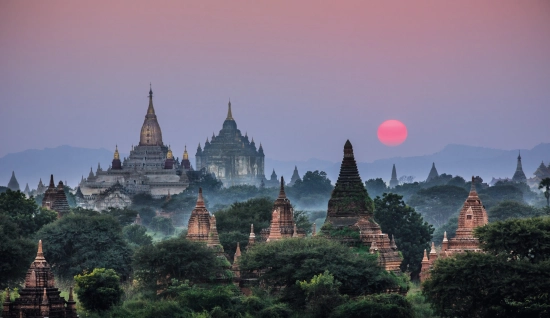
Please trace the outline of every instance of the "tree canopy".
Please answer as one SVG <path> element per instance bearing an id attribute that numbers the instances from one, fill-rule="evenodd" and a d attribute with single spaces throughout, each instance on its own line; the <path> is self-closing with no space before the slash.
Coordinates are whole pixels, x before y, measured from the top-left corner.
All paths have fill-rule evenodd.
<path id="1" fill-rule="evenodd" d="M 372 198 L 376 198 L 374 197 L 379 196 L 381 197 L 384 193 L 390 192 L 390 190 L 385 183 L 382 178 L 378 178 L 374 179 L 370 179 L 365 182 L 365 186 L 367 190 L 367 191 Z"/>
<path id="2" fill-rule="evenodd" d="M 123 278 L 127 278 L 131 271 L 131 251 L 122 236 L 122 229 L 118 221 L 111 216 L 105 215 L 94 216 L 68 215 L 51 224 L 46 225 L 35 235 L 43 241 L 44 253 L 54 272 L 57 277 L 70 278 L 86 270 L 91 271 L 95 268 L 112 268 Z"/>
<path id="3" fill-rule="evenodd" d="M 446 185 L 441 185 L 419 190 L 416 194 L 412 195 L 410 200 L 406 202 L 421 213 L 425 220 L 437 227 L 439 227 L 446 223 L 449 218 L 455 214 L 463 204 L 468 196 L 468 191 L 461 187 Z"/>
<path id="4" fill-rule="evenodd" d="M 399 280 L 379 267 L 376 254 L 357 253 L 337 242 L 317 237 L 309 239 L 285 239 L 263 244 L 256 244 L 238 260 L 242 271 L 250 273 L 255 272 L 261 272 L 259 279 L 264 285 L 275 288 L 284 287 L 281 291 L 283 298 L 301 306 L 306 301 L 304 292 L 295 282 L 309 280 L 315 276 L 327 270 L 342 284 L 339 289 L 342 294 L 358 295 L 383 291 L 389 288 L 398 286 Z"/>
<path id="5" fill-rule="evenodd" d="M 40 209 L 33 198 L 26 198 L 25 194 L 19 191 L 12 191 L 9 189 L 5 192 L 0 194 L 0 214 L 6 215 L 10 221 L 17 225 L 18 232 L 13 234 L 28 237 L 35 233 L 43 226 L 56 220 L 57 216 L 56 212 L 41 208 Z"/>
<path id="6" fill-rule="evenodd" d="M 79 275 L 74 276 L 76 287 L 76 292 L 79 301 L 85 309 L 93 311 L 104 311 L 119 303 L 123 294 L 123 291 L 120 285 L 120 278 L 113 269 L 95 268 L 92 272 Z"/>
<path id="7" fill-rule="evenodd" d="M 390 193 L 390 194 L 385 193 L 382 198 L 378 197 L 374 199 L 375 205 L 375 219 L 381 227 L 382 231 L 390 236 L 394 235 L 396 244 L 404 259 L 401 265 L 402 272 L 409 271 L 414 278 L 419 274 L 421 267 L 422 254 L 424 249 L 428 249 L 429 245 L 434 229 L 431 225 L 424 221 L 421 215 L 413 208 L 405 204 L 400 195 Z"/>
<path id="8" fill-rule="evenodd" d="M 520 202 L 514 201 L 503 201 L 492 207 L 487 211 L 488 217 L 490 222 L 501 221 L 506 220 L 512 218 L 526 218 L 538 216 L 542 214 L 542 211 L 534 207 Z"/>

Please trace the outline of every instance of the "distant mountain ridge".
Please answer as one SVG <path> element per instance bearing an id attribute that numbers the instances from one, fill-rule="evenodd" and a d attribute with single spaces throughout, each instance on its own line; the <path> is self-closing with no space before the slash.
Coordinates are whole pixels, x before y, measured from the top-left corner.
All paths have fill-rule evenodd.
<path id="1" fill-rule="evenodd" d="M 416 177 L 414 181 L 424 181 L 428 175 L 433 161 L 439 173 L 446 173 L 454 175 L 459 175 L 467 179 L 473 175 L 478 175 L 488 182 L 494 177 L 511 178 L 516 168 L 518 150 L 503 150 L 462 145 L 449 144 L 440 151 L 433 154 L 421 156 L 401 157 L 382 159 L 371 162 L 357 162 L 361 177 L 365 181 L 371 178 L 381 178 L 388 182 L 390 178 L 392 166 L 395 163 L 398 177 L 405 175 Z M 36 188 L 40 178 L 46 185 L 49 180 L 49 175 L 53 173 L 57 184 L 58 180 L 67 181 L 69 185 L 73 187 L 77 185 L 82 176 L 87 177 L 92 166 L 94 173 L 99 162 L 104 170 L 109 167 L 113 157 L 113 151 L 102 148 L 94 149 L 75 147 L 65 145 L 54 148 L 32 149 L 6 155 L 0 159 L 0 186 L 6 186 L 14 170 L 22 191 L 28 182 L 31 189 Z M 326 172 L 333 183 L 337 180 L 340 163 L 312 158 L 306 161 L 283 161 L 265 158 L 266 178 L 269 179 L 274 168 L 279 179 L 283 175 L 288 182 L 296 165 L 301 176 L 307 171 L 321 170 Z M 532 175 L 543 159 L 546 165 L 550 162 L 550 143 L 542 143 L 531 149 L 521 149 L 521 153 L 524 172 L 529 179 Z M 129 155 L 126 153 L 120 153 L 122 158 Z M 194 163 L 194 158 L 189 159 Z"/>

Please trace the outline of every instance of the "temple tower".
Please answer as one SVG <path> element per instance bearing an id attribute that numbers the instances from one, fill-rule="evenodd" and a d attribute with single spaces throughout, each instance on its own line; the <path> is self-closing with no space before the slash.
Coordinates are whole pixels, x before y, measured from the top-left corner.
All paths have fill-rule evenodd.
<path id="1" fill-rule="evenodd" d="M 525 173 L 523 171 L 522 167 L 521 156 L 519 152 L 517 159 L 517 165 L 516 170 L 513 176 L 512 181 L 517 182 L 525 183 L 527 180 Z"/>
<path id="2" fill-rule="evenodd" d="M 49 265 L 44 257 L 42 249 L 42 241 L 39 240 L 37 256 L 27 272 L 25 279 L 25 286 L 19 292 L 20 297 L 11 302 L 8 296 L 3 305 L 2 317 L 7 318 L 33 317 L 66 318 L 78 318 L 76 310 L 76 302 L 74 301 L 71 288 L 68 301 L 59 296 L 60 292 L 54 285 L 54 277 Z"/>
<path id="3" fill-rule="evenodd" d="M 192 212 L 188 224 L 188 232 L 186 238 L 193 241 L 208 242 L 209 235 L 210 229 L 210 214 L 205 205 L 202 192 L 202 188 L 199 188 L 199 192 L 197 201 L 195 209 Z"/>
<path id="4" fill-rule="evenodd" d="M 433 161 L 432 166 L 432 167 L 426 180 L 426 182 L 429 182 L 434 180 L 438 178 L 439 176 L 439 175 L 435 166 L 435 164 Z"/>
<path id="5" fill-rule="evenodd" d="M 472 183 L 470 192 L 460 211 L 458 221 L 458 228 L 455 237 L 450 239 L 447 238 L 447 234 L 445 231 L 441 251 L 437 256 L 434 243 L 432 241 L 432 248 L 429 254 L 429 259 L 424 255 L 420 277 L 421 281 L 428 279 L 430 275 L 430 271 L 436 259 L 449 257 L 457 253 L 462 253 L 466 251 L 473 252 L 479 252 L 483 251 L 479 247 L 479 241 L 474 235 L 474 229 L 478 227 L 488 224 L 488 217 L 485 209 L 477 193 L 475 186 L 475 177 L 472 176 Z"/>
<path id="6" fill-rule="evenodd" d="M 399 182 L 397 178 L 396 169 L 395 164 L 393 164 L 392 172 L 391 177 L 389 184 L 390 189 L 391 188 L 395 188 L 398 184 L 399 186 Z"/>
<path id="7" fill-rule="evenodd" d="M 62 181 L 59 181 L 59 183 L 56 189 L 56 192 L 54 201 L 52 205 L 51 206 L 51 210 L 56 211 L 58 214 L 58 218 L 60 218 L 70 213 L 70 209 L 64 189 L 64 185 Z"/>
<path id="8" fill-rule="evenodd" d="M 374 221 L 373 216 L 374 205 L 372 200 L 369 196 L 359 175 L 351 143 L 347 140 L 344 147 L 344 157 L 342 162 L 339 176 L 328 204 L 327 217 L 322 228 L 323 235 L 331 239 L 337 240 L 349 244 L 355 245 L 359 244 L 370 247 L 371 252 L 377 254 L 379 263 L 382 267 L 389 271 L 400 272 L 400 265 L 403 259 L 400 255 L 394 242 L 392 243 L 388 235 L 382 232 L 380 226 Z M 332 236 L 332 229 L 347 229 L 358 232 L 360 238 L 355 240 L 352 236 L 346 237 Z"/>
<path id="9" fill-rule="evenodd" d="M 296 181 L 301 180 L 300 176 L 297 169 L 297 167 L 296 165 L 292 175 L 289 185 L 289 186 L 293 186 L 296 182 Z"/>
<path id="10" fill-rule="evenodd" d="M 272 219 L 270 223 L 270 227 L 261 231 L 262 238 L 268 241 L 278 240 L 282 238 L 299 237 L 305 237 L 306 232 L 302 229 L 297 229 L 294 219 L 294 211 L 289 199 L 286 196 L 284 185 L 284 178 L 281 176 L 280 185 L 280 191 L 278 197 L 275 201 L 273 207 Z"/>
<path id="11" fill-rule="evenodd" d="M 55 186 L 53 178 L 53 173 L 50 177 L 50 180 L 49 185 L 44 194 L 44 196 L 42 202 L 42 207 L 49 209 L 52 209 L 52 206 L 56 198 L 57 190 Z M 90 173 L 94 174 L 91 172 L 90 172 Z"/>
<path id="12" fill-rule="evenodd" d="M 162 134 L 153 105 L 153 95 L 152 88 L 150 88 L 149 97 L 149 104 L 143 125 L 142 125 L 140 137 L 140 146 L 163 146 L 162 138 Z"/>
<path id="13" fill-rule="evenodd" d="M 117 144 L 115 149 L 114 156 L 112 163 L 111 169 L 116 170 L 121 170 L 122 168 L 122 164 L 120 158 L 120 156 L 118 151 L 118 147 Z"/>
<path id="14" fill-rule="evenodd" d="M 20 187 L 18 182 L 15 176 L 14 171 L 12 171 L 12 175 L 7 186 L 7 188 L 8 188 L 13 191 L 20 191 Z"/>

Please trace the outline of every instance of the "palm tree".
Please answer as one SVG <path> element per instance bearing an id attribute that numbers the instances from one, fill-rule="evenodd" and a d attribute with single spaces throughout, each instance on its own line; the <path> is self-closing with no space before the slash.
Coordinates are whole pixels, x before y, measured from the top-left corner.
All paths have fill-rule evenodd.
<path id="1" fill-rule="evenodd" d="M 544 194 L 547 200 L 547 206 L 550 207 L 550 178 L 547 177 L 547 178 L 542 179 L 540 183 L 538 188 L 541 189 L 545 188 Z"/>

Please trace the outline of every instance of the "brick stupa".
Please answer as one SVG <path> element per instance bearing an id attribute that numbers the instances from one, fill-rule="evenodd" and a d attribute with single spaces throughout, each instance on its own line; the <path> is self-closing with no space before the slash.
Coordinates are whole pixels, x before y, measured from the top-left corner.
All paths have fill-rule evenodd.
<path id="1" fill-rule="evenodd" d="M 472 177 L 472 183 L 470 192 L 460 211 L 458 219 L 458 228 L 454 238 L 448 239 L 445 231 L 441 247 L 441 251 L 438 256 L 434 242 L 428 257 L 427 251 L 424 251 L 420 276 L 421 282 L 429 278 L 431 268 L 433 268 L 433 264 L 437 258 L 444 258 L 452 256 L 453 254 L 465 252 L 465 251 L 478 252 L 482 251 L 479 247 L 479 240 L 475 237 L 473 232 L 475 228 L 486 225 L 488 221 L 487 213 L 477 193 L 475 186 L 475 177 Z"/>
<path id="2" fill-rule="evenodd" d="M 76 303 L 73 298 L 72 287 L 70 290 L 68 302 L 62 297 L 60 297 L 60 291 L 54 285 L 54 277 L 49 265 L 44 257 L 42 249 L 42 241 L 39 240 L 37 256 L 27 272 L 25 279 L 25 287 L 19 291 L 20 297 L 11 302 L 8 290 L 8 296 L 3 304 L 2 318 L 18 318 L 22 317 L 31 318 L 47 317 L 52 318 L 73 318 L 78 317 L 76 310 Z"/>
<path id="3" fill-rule="evenodd" d="M 202 192 L 202 188 L 199 188 L 197 203 L 191 214 L 188 224 L 188 232 L 186 238 L 191 241 L 204 242 L 210 247 L 215 247 L 223 253 L 223 248 L 220 243 L 216 225 L 215 216 L 211 216 L 205 205 Z"/>
<path id="4" fill-rule="evenodd" d="M 391 241 L 387 234 L 382 233 L 380 226 L 374 221 L 373 216 L 374 206 L 359 175 L 351 143 L 348 139 L 344 147 L 344 156 L 341 167 L 339 176 L 328 204 L 327 218 L 322 229 L 324 235 L 332 239 L 338 240 L 351 245 L 361 244 L 370 248 L 371 253 L 376 253 L 379 257 L 379 264 L 388 271 L 400 272 L 400 265 L 403 259 L 399 254 L 395 242 Z M 331 236 L 331 230 L 349 230 L 359 232 L 359 240 L 352 235 L 344 237 L 336 236 Z"/>
<path id="5" fill-rule="evenodd" d="M 280 191 L 278 197 L 275 201 L 273 206 L 272 219 L 270 223 L 270 227 L 266 229 L 262 229 L 261 233 L 262 239 L 268 242 L 278 240 L 283 238 L 298 237 L 306 237 L 306 232 L 302 229 L 296 229 L 296 226 L 294 218 L 294 211 L 289 199 L 287 198 L 284 187 L 284 178 L 281 176 L 280 187 Z M 296 231 L 296 235 L 293 235 Z"/>
<path id="6" fill-rule="evenodd" d="M 61 180 L 56 188 L 54 184 L 53 173 L 50 178 L 50 182 L 48 187 L 45 192 L 42 201 L 42 207 L 51 210 L 58 212 L 58 218 L 59 218 L 70 213 L 70 208 L 68 204 L 67 198 L 64 191 L 64 185 Z"/>

